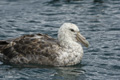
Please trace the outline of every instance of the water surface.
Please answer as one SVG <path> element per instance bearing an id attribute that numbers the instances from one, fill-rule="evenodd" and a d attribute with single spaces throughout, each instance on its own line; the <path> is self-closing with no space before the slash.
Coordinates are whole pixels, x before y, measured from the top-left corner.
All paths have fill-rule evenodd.
<path id="1" fill-rule="evenodd" d="M 36 67 L 32 68 L 28 67 L 22 68 L 13 66 L 0 62 L 0 79 L 3 80 L 120 80 L 120 0 L 104 0 L 99 2 L 98 0 L 94 1 L 95 0 L 71 0 L 73 1 L 67 0 L 0 0 L 0 38 L 1 40 L 6 39 L 17 37 L 25 34 L 42 33 L 48 34 L 53 37 L 57 39 L 57 31 L 61 25 L 65 22 L 70 22 L 75 23 L 79 27 L 81 34 L 83 34 L 87 39 L 90 43 L 90 47 L 88 48 L 84 48 L 84 55 L 81 63 L 75 66 L 67 67 Z"/>

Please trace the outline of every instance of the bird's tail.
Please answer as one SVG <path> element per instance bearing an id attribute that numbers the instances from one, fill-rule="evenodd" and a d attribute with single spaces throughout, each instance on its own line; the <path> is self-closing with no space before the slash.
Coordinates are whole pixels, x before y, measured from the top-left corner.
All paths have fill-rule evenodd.
<path id="1" fill-rule="evenodd" d="M 0 53 L 1 53 L 5 46 L 9 44 L 7 41 L 1 40 L 0 41 Z"/>
<path id="2" fill-rule="evenodd" d="M 1 52 L 4 50 L 5 46 L 9 44 L 7 41 L 1 40 L 0 41 L 0 61 L 3 61 L 3 55 L 5 55 Z"/>

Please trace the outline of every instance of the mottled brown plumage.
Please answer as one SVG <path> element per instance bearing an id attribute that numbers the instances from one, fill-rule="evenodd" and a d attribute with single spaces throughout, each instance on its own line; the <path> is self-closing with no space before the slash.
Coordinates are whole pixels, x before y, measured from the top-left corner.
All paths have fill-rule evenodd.
<path id="1" fill-rule="evenodd" d="M 34 63 L 38 64 L 51 65 L 52 63 L 53 61 L 54 63 L 55 58 L 57 55 L 55 51 L 57 50 L 54 50 L 58 48 L 56 48 L 56 44 L 58 47 L 59 45 L 56 40 L 49 36 L 44 34 L 37 34 L 33 35 L 33 34 L 31 35 L 25 35 L 18 38 L 12 40 L 8 42 L 6 41 L 0 41 L 1 50 L 0 50 L 2 54 L 3 52 L 4 56 L 4 58 L 3 56 L 4 61 L 16 63 L 32 63 L 30 64 Z"/>

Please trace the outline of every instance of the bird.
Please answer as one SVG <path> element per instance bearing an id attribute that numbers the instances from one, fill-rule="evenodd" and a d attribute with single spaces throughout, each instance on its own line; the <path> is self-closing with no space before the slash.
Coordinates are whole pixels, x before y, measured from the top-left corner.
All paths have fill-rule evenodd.
<path id="1" fill-rule="evenodd" d="M 89 45 L 89 43 L 83 35 L 81 34 L 79 29 L 78 26 L 72 23 L 63 23 L 59 29 L 58 32 L 57 39 L 51 38 L 53 37 L 46 35 L 48 34 L 43 34 L 39 33 L 35 34 L 27 34 L 13 39 L 5 40 L 0 40 L 0 53 L 2 56 L 0 59 L 3 62 L 5 62 L 13 64 L 35 64 L 49 66 L 70 66 L 75 65 L 80 63 L 83 56 L 83 50 L 82 45 L 85 45 L 83 46 L 88 47 Z"/>

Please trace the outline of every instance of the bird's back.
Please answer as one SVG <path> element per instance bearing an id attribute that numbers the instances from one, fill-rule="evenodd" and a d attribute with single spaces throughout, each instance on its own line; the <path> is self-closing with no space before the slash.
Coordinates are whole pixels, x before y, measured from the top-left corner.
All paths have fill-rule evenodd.
<path id="1" fill-rule="evenodd" d="M 44 65 L 52 65 L 57 55 L 56 52 L 58 48 L 57 48 L 59 45 L 56 40 L 51 37 L 47 35 L 41 34 L 37 34 L 33 35 L 25 35 L 18 38 L 12 40 L 8 42 L 6 41 L 0 41 L 0 52 L 4 55 L 3 60 L 4 61 L 15 63 L 28 63 L 26 64 L 30 63 L 32 64 L 32 63 Z"/>

